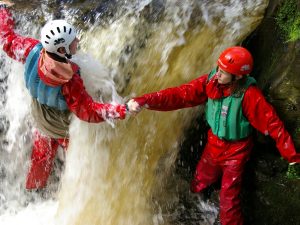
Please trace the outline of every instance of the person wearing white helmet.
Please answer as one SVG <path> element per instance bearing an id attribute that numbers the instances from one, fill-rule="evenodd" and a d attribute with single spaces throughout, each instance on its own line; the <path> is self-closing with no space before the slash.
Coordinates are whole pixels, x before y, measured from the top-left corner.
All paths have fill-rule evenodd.
<path id="1" fill-rule="evenodd" d="M 79 41 L 76 37 L 76 29 L 71 25 L 64 20 L 54 20 L 49 22 L 42 28 L 41 35 L 41 42 L 46 51 L 50 53 L 53 53 L 63 58 L 66 57 L 70 60 L 71 56 L 75 54 L 77 49 L 77 44 Z"/>
<path id="2" fill-rule="evenodd" d="M 26 181 L 26 189 L 39 189 L 45 187 L 52 169 L 53 161 L 59 145 L 66 149 L 68 145 L 68 132 L 70 121 L 70 113 L 74 113 L 81 120 L 92 123 L 97 123 L 105 121 L 107 119 L 124 119 L 126 114 L 126 106 L 122 104 L 118 105 L 96 103 L 86 91 L 81 77 L 78 65 L 69 60 L 77 51 L 77 46 L 79 41 L 76 35 L 76 29 L 65 20 L 54 20 L 49 22 L 41 29 L 41 41 L 27 37 L 23 37 L 14 32 L 14 21 L 9 9 L 13 4 L 10 0 L 0 1 L 0 41 L 7 55 L 25 64 L 25 84 L 32 97 L 32 113 L 36 123 L 37 127 L 34 137 L 31 159 L 31 163 Z"/>

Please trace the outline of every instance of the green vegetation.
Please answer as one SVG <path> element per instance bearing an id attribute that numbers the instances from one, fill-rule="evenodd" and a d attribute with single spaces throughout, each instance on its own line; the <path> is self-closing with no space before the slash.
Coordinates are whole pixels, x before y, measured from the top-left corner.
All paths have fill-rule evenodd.
<path id="1" fill-rule="evenodd" d="M 288 170 L 286 174 L 287 178 L 292 179 L 300 179 L 300 168 L 298 164 L 291 165 L 291 163 L 288 167 Z"/>
<path id="2" fill-rule="evenodd" d="M 285 40 L 290 41 L 295 41 L 300 40 L 300 11 L 299 7 L 298 0 L 285 0 L 278 10 L 276 17 L 276 22 L 279 27 L 281 31 L 281 33 Z"/>

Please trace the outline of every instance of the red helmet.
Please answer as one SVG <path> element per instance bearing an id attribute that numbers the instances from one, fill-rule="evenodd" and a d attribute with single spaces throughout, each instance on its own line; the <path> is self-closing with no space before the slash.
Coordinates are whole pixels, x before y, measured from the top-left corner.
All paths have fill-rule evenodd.
<path id="1" fill-rule="evenodd" d="M 221 54 L 218 60 L 218 64 L 219 68 L 231 74 L 236 75 L 245 75 L 250 74 L 253 68 L 253 59 L 251 53 L 246 49 L 242 47 L 236 46 L 225 49 Z"/>

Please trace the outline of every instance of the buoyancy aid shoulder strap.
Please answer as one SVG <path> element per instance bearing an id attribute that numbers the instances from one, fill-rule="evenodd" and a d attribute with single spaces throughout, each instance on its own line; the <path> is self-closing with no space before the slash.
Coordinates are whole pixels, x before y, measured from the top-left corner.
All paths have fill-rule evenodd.
<path id="1" fill-rule="evenodd" d="M 211 71 L 208 76 L 208 81 L 216 74 L 218 67 L 217 67 L 212 70 Z"/>

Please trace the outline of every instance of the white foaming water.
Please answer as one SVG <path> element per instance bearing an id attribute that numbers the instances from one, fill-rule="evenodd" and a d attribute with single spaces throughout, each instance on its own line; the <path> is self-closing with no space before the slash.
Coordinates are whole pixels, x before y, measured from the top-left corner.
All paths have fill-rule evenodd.
<path id="1" fill-rule="evenodd" d="M 1 191 L 2 200 L 0 224 L 21 224 L 97 225 L 109 225 L 168 224 L 172 212 L 168 206 L 173 205 L 176 209 L 177 199 L 176 182 L 168 193 L 164 185 L 170 181 L 182 134 L 182 131 L 196 111 L 190 109 L 167 113 L 143 112 L 135 118 L 98 124 L 90 124 L 80 121 L 74 117 L 70 129 L 70 144 L 67 154 L 65 171 L 62 178 L 58 196 L 53 195 L 51 199 L 44 200 L 37 194 L 29 194 L 24 191 L 24 181 L 29 161 L 31 121 L 29 113 L 28 95 L 23 83 L 23 70 L 19 64 L 5 59 L 0 71 L 10 73 L 7 94 L 7 105 L 3 113 L 9 114 L 10 128 L 6 136 L 9 144 L 1 149 L 1 163 L 7 172 Z M 138 95 L 183 83 L 195 78 L 200 74 L 207 72 L 213 67 L 219 53 L 227 46 L 239 43 L 258 25 L 267 4 L 267 0 L 245 1 L 176 1 L 172 0 L 160 1 L 165 8 L 158 22 L 147 22 L 142 16 L 146 6 L 153 1 L 129 1 L 128 12 L 124 15 L 105 27 L 92 27 L 83 34 L 82 42 L 84 51 L 92 54 L 97 61 L 87 54 L 79 53 L 73 60 L 81 66 L 82 77 L 89 92 L 95 99 L 103 102 L 120 103 L 133 94 Z M 207 223 L 215 220 L 216 209 L 200 201 L 199 206 L 200 211 L 208 210 Z M 47 19 L 52 16 L 47 14 Z"/>
<path id="2" fill-rule="evenodd" d="M 95 98 L 100 97 L 101 102 L 105 101 L 120 102 L 122 99 L 117 93 L 113 79 L 114 77 L 114 73 L 108 70 L 108 68 L 104 66 L 98 61 L 90 55 L 79 52 L 71 60 L 80 66 L 81 77 L 83 80 L 86 88 L 91 96 Z M 103 99 L 105 96 L 109 98 L 110 96 L 111 100 L 107 99 Z M 99 91 L 102 94 L 99 97 Z M 97 95 L 98 92 L 98 97 Z"/>
<path id="3" fill-rule="evenodd" d="M 23 74 L 24 69 L 20 63 L 13 62 L 11 59 L 3 58 L 7 56 L 1 51 L 0 56 L 2 62 L 1 71 L 1 77 L 5 77 L 9 74 L 7 81 L 7 88 L 6 93 L 7 99 L 7 103 L 1 102 L 1 116 L 7 119 L 10 125 L 5 137 L 1 136 L 0 157 L 1 159 L 0 164 L 2 173 L 0 190 L 1 197 L 0 214 L 7 208 L 12 212 L 18 211 L 27 200 L 23 193 L 24 193 L 24 176 L 25 176 L 28 164 L 28 153 L 29 151 L 28 140 L 30 136 L 30 128 L 29 107 L 30 99 L 24 88 Z M 5 84 L 1 82 L 1 87 L 5 87 Z"/>
<path id="4" fill-rule="evenodd" d="M 55 201 L 48 200 L 48 201 L 38 203 L 30 204 L 25 208 L 20 209 L 17 213 L 12 213 L 8 211 L 1 215 L 0 220 L 1 225 L 22 225 L 20 224 L 27 225 L 54 225 L 55 223 L 55 219 L 54 221 L 56 211 L 58 203 Z"/>
<path id="5" fill-rule="evenodd" d="M 8 88 L 6 93 L 8 101 L 7 102 L 4 109 L 5 111 L 5 115 L 10 122 L 10 126 L 8 131 L 6 135 L 9 144 L 7 149 L 9 153 L 10 152 L 17 147 L 19 149 L 24 147 L 24 143 L 20 142 L 20 137 L 25 137 L 23 132 L 29 132 L 26 126 L 26 122 L 30 119 L 28 117 L 30 110 L 30 96 L 27 92 L 25 87 L 25 83 L 23 77 L 24 72 L 24 68 L 22 64 L 13 62 L 10 60 L 8 60 L 9 64 L 11 65 L 8 78 L 8 83 L 7 81 Z M 17 144 L 19 146 L 13 146 Z M 22 121 L 24 123 L 19 123 Z"/>

